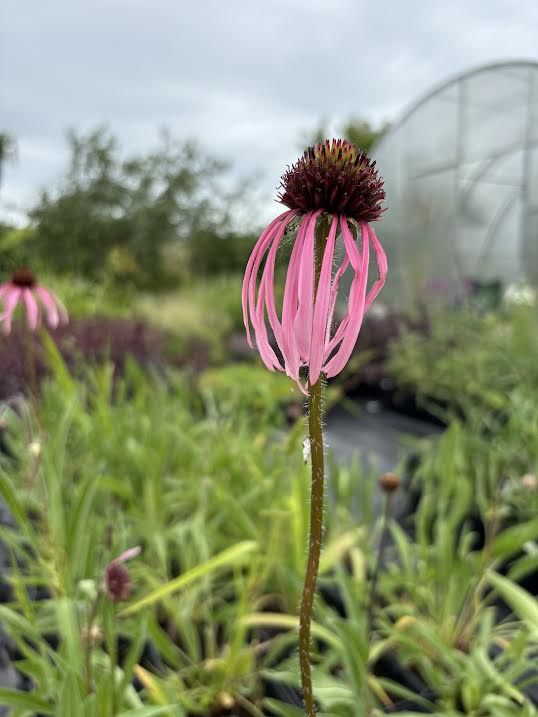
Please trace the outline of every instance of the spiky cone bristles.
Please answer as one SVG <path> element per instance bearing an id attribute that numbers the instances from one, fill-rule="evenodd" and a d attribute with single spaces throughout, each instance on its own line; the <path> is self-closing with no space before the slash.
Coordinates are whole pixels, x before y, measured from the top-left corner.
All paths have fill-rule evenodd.
<path id="1" fill-rule="evenodd" d="M 259 238 L 248 262 L 244 278 L 242 296 L 243 314 L 249 345 L 253 347 L 250 326 L 254 329 L 256 345 L 264 364 L 271 370 L 285 371 L 299 386 L 305 394 L 323 372 L 329 379 L 339 373 L 345 366 L 354 348 L 365 314 L 384 284 L 387 273 L 386 255 L 367 219 L 379 218 L 381 210 L 377 203 L 384 194 L 382 184 L 365 155 L 347 142 L 334 142 L 320 145 L 296 164 L 283 178 L 283 186 L 289 188 L 298 178 L 305 167 L 314 167 L 320 178 L 318 186 L 323 186 L 325 169 L 332 178 L 334 168 L 344 173 L 347 182 L 353 174 L 357 182 L 349 208 L 356 208 L 352 215 L 326 207 L 302 209 L 298 204 L 274 219 Z M 288 266 L 282 306 L 277 312 L 274 283 L 276 256 L 285 234 L 293 235 L 293 247 Z M 347 301 L 347 312 L 338 325 L 332 326 L 341 278 L 348 269 L 352 274 L 351 286 Z M 318 276 L 315 269 L 316 235 L 321 222 L 328 222 L 328 233 L 323 240 L 323 254 Z M 367 287 L 370 245 L 375 253 L 379 277 L 368 292 Z M 310 190 L 304 187 L 300 199 L 307 201 Z M 277 352 L 269 340 L 268 330 L 273 333 Z M 343 252 L 336 251 L 339 241 L 343 246 Z M 258 278 L 264 258 L 265 262 L 259 283 Z M 364 189 L 362 202 L 359 196 L 360 187 Z M 344 206 L 344 198 L 340 197 L 338 206 Z M 341 196 L 333 192 L 335 201 Z"/>
<path id="2" fill-rule="evenodd" d="M 331 214 L 344 215 L 359 222 L 371 222 L 379 219 L 382 212 L 381 203 L 385 198 L 382 179 L 378 177 L 375 165 L 364 152 L 348 141 L 332 139 L 308 148 L 297 162 L 290 167 L 282 177 L 278 199 L 283 204 L 293 210 L 297 210 L 303 213 L 320 209 Z"/>

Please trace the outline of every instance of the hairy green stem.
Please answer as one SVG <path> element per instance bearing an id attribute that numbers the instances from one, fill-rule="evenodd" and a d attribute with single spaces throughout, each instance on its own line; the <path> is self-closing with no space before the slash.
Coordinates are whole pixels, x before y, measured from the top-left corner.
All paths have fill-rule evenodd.
<path id="1" fill-rule="evenodd" d="M 309 399 L 309 423 L 312 475 L 310 525 L 309 543 L 307 564 L 300 615 L 299 652 L 302 683 L 305 707 L 308 717 L 315 717 L 315 705 L 312 686 L 310 659 L 310 633 L 313 603 L 316 587 L 322 539 L 323 523 L 324 479 L 324 467 L 321 400 L 322 394 L 321 378 L 310 388 Z"/>
<path id="2" fill-rule="evenodd" d="M 309 385 L 308 410 L 309 434 L 312 473 L 309 542 L 306 572 L 300 610 L 299 656 L 304 703 L 307 717 L 315 717 L 316 711 L 312 685 L 310 658 L 310 640 L 312 613 L 317 581 L 323 533 L 324 473 L 324 459 L 322 413 L 322 378 L 321 375 L 314 385 Z M 317 287 L 328 231 L 328 222 L 324 217 L 318 225 L 315 256 L 315 286 Z"/>

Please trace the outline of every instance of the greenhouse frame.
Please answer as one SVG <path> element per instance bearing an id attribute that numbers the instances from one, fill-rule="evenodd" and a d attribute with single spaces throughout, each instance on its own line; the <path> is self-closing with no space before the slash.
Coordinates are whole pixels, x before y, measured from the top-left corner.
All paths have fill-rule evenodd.
<path id="1" fill-rule="evenodd" d="M 518 282 L 538 283 L 538 62 L 516 61 L 493 64 L 463 73 L 435 88 L 411 106 L 378 143 L 372 154 L 386 183 L 387 208 L 379 228 L 379 235 L 387 251 L 391 272 L 391 280 L 385 295 L 388 301 L 409 302 L 434 298 L 454 300 L 476 287 L 496 283 L 504 288 Z"/>

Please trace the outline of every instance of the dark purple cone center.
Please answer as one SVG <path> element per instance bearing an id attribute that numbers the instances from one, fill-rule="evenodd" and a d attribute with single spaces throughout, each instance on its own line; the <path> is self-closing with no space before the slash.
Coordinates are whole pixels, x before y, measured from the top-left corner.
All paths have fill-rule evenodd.
<path id="1" fill-rule="evenodd" d="M 32 288 L 37 284 L 36 279 L 34 275 L 28 268 L 23 267 L 16 270 L 13 274 L 11 278 L 11 283 L 16 286 L 20 288 Z"/>
<path id="2" fill-rule="evenodd" d="M 345 215 L 358 221 L 372 222 L 379 219 L 382 212 L 381 203 L 385 198 L 382 179 L 378 175 L 374 164 L 364 152 L 348 141 L 332 139 L 309 148 L 282 177 L 278 200 L 289 208 L 305 212 L 321 209 L 332 214 Z"/>

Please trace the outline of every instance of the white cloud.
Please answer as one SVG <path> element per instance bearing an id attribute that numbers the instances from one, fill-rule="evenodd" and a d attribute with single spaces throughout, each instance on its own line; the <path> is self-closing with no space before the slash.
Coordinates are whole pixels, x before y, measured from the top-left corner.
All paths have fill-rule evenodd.
<path id="1" fill-rule="evenodd" d="M 159 127 L 168 126 L 178 138 L 194 137 L 211 150 L 233 159 L 240 173 L 249 174 L 262 170 L 261 190 L 269 204 L 284 166 L 295 159 L 301 133 L 324 116 L 333 126 L 352 115 L 380 120 L 393 118 L 410 102 L 449 75 L 489 61 L 515 57 L 538 57 L 538 3 L 534 0 L 456 0 L 451 3 L 428 3 L 423 0 L 377 3 L 364 0 L 271 0 L 199 0 L 195 3 L 175 0 L 99 0 L 74 2 L 67 0 L 4 0 L 0 18 L 0 131 L 12 131 L 19 141 L 19 165 L 6 168 L 0 195 L 0 209 L 10 203 L 28 204 L 40 186 L 54 184 L 66 159 L 65 128 L 87 129 L 106 122 L 117 135 L 127 151 L 139 151 L 154 144 Z"/>

